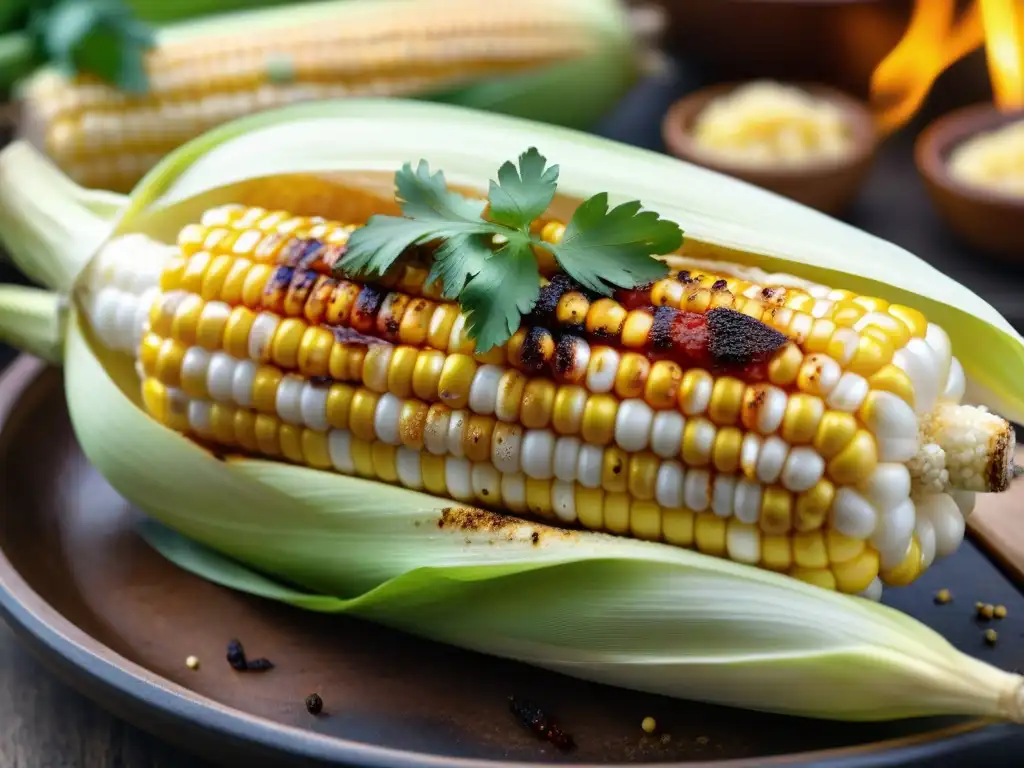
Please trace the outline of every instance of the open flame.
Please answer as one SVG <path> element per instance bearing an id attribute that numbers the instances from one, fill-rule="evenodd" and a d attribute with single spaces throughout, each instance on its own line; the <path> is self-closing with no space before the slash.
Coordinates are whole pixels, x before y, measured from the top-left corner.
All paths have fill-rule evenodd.
<path id="1" fill-rule="evenodd" d="M 915 0 L 912 17 L 904 37 L 874 71 L 870 84 L 871 104 L 879 131 L 889 133 L 907 123 L 920 108 L 935 80 L 954 63 L 984 44 L 996 107 L 1005 112 L 1024 107 L 1024 4 L 1019 0 L 974 0 L 964 12 L 957 16 L 957 0 Z"/>

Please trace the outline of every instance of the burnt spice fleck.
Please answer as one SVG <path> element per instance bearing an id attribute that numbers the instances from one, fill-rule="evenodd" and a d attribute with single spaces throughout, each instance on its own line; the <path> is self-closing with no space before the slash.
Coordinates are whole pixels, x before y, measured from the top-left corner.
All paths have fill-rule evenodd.
<path id="1" fill-rule="evenodd" d="M 232 639 L 228 644 L 226 657 L 228 662 L 232 668 L 238 671 L 243 671 L 247 669 L 247 664 L 244 649 L 241 644 L 237 639 Z"/>
<path id="2" fill-rule="evenodd" d="M 323 702 L 321 697 L 317 693 L 313 693 L 305 698 L 305 706 L 308 712 L 313 715 L 317 715 L 321 713 L 323 708 Z"/>
<path id="3" fill-rule="evenodd" d="M 247 661 L 246 670 L 249 671 L 266 671 L 274 668 L 274 663 L 263 657 Z"/>
<path id="4" fill-rule="evenodd" d="M 520 723 L 530 729 L 537 737 L 548 741 L 561 750 L 566 751 L 573 749 L 575 745 L 574 741 L 570 735 L 561 730 L 559 726 L 534 703 L 511 696 L 508 698 L 510 710 Z"/>

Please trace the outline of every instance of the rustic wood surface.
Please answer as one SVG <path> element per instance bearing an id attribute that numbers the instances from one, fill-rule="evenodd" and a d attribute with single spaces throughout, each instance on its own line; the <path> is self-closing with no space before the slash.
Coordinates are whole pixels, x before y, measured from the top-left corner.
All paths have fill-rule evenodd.
<path id="1" fill-rule="evenodd" d="M 7 627 L 0 623 L 0 768 L 164 768 L 208 768 L 209 764 L 191 757 L 175 746 L 155 739 L 113 717 L 54 678 L 36 662 Z M 848 219 L 853 223 L 907 247 L 964 282 L 992 302 L 1018 327 L 1024 327 L 1024 302 L 1020 297 L 1021 278 L 962 249 L 941 226 L 912 167 L 912 137 L 921 126 L 915 126 L 890 141 L 883 149 L 867 185 Z M 637 90 L 599 132 L 653 149 L 662 149 L 657 125 L 671 98 L 687 89 L 676 74 L 659 83 L 648 83 Z M 1013 756 L 1000 756 L 998 752 L 984 755 L 986 765 L 1017 765 Z M 0 282 L 22 281 L 8 269 L 0 268 Z M 0 366 L 6 366 L 13 355 L 10 350 L 0 348 Z"/>

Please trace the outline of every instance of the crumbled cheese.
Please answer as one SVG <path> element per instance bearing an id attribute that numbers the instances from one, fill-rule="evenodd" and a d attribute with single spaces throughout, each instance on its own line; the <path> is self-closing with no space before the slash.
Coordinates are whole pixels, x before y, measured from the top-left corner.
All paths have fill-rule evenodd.
<path id="1" fill-rule="evenodd" d="M 952 177 L 965 184 L 978 188 L 1024 197 L 1024 119 L 998 129 L 977 134 L 956 147 L 951 154 L 948 164 L 949 171 Z"/>

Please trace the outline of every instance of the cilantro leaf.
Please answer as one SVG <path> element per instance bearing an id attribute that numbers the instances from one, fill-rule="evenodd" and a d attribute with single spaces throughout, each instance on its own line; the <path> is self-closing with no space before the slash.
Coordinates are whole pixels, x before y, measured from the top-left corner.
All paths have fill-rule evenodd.
<path id="1" fill-rule="evenodd" d="M 475 339 L 477 353 L 483 353 L 498 345 L 505 343 L 520 326 L 522 316 L 532 310 L 539 296 L 540 278 L 536 260 L 528 240 L 510 240 L 510 241 L 483 263 L 482 268 L 467 284 L 461 295 L 461 306 L 467 314 L 466 327 L 470 336 Z"/>
<path id="2" fill-rule="evenodd" d="M 487 260 L 493 256 L 494 252 L 490 246 L 493 236 L 476 234 L 459 234 L 448 239 L 436 251 L 435 260 L 426 280 L 427 286 L 439 279 L 444 288 L 443 297 L 452 300 L 459 298 L 468 280 L 482 271 L 485 267 Z"/>
<path id="3" fill-rule="evenodd" d="M 541 244 L 553 253 L 561 267 L 580 284 L 598 293 L 609 295 L 614 287 L 628 288 L 645 284 L 664 276 L 668 271 L 667 264 L 650 256 L 672 252 L 682 244 L 683 234 L 678 225 L 649 211 L 641 211 L 641 202 L 635 201 L 624 203 L 608 211 L 608 193 L 599 193 L 581 204 L 574 214 L 559 244 Z"/>
<path id="4" fill-rule="evenodd" d="M 535 147 L 520 155 L 518 173 L 511 160 L 504 163 L 498 171 L 498 182 L 491 180 L 488 198 L 490 204 L 488 215 L 490 221 L 528 233 L 531 222 L 546 211 L 555 195 L 559 173 L 559 166 L 546 167 L 546 160 Z"/>
<path id="5" fill-rule="evenodd" d="M 397 198 L 404 216 L 414 219 L 471 222 L 486 226 L 486 222 L 481 218 L 485 205 L 483 201 L 471 200 L 449 190 L 442 170 L 431 175 L 428 163 L 421 159 L 416 170 L 412 170 L 411 163 L 407 163 L 395 174 L 395 183 L 397 190 Z"/>
<path id="6" fill-rule="evenodd" d="M 476 232 L 478 226 L 468 222 L 451 222 L 438 219 L 426 221 L 383 215 L 370 216 L 366 225 L 353 231 L 345 247 L 345 252 L 338 265 L 340 272 L 351 275 L 383 275 L 408 247 L 438 239 L 452 238 Z"/>

